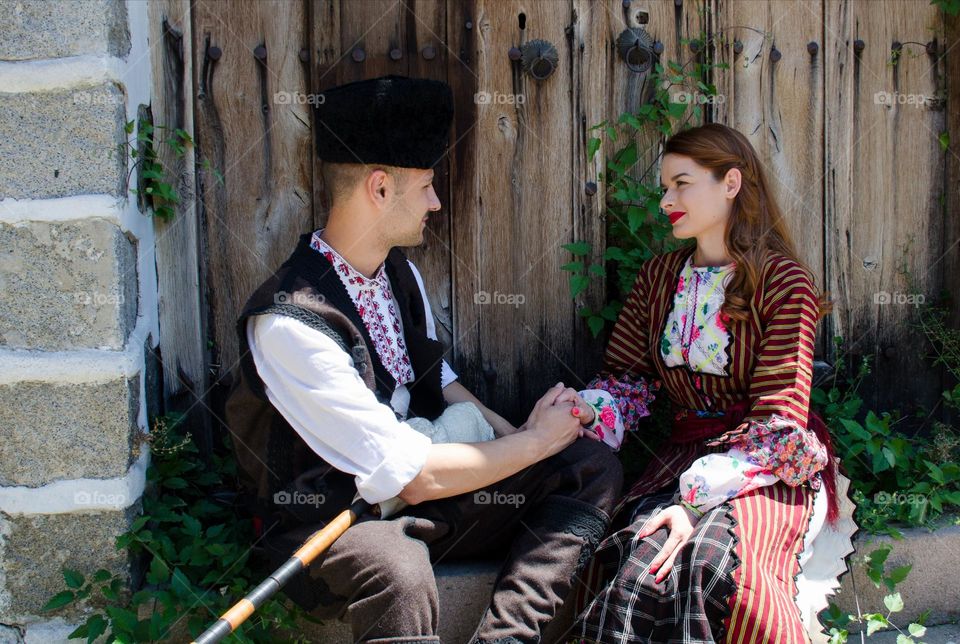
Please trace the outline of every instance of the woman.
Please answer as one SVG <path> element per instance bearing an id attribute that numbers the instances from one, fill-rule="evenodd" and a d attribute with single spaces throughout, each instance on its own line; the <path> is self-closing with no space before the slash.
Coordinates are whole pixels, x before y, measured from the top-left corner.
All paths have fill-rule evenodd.
<path id="1" fill-rule="evenodd" d="M 809 271 L 798 258 L 755 151 L 743 135 L 723 125 L 711 124 L 678 133 L 666 143 L 661 174 L 664 195 L 660 203 L 679 239 L 695 239 L 695 244 L 645 262 L 614 328 L 605 356 L 605 370 L 576 397 L 584 427 L 616 449 L 657 397 L 669 399 L 674 416 L 670 440 L 656 451 L 649 466 L 618 506 L 611 535 L 598 547 L 592 570 L 594 584 L 574 631 L 587 641 L 616 642 L 810 641 L 807 634 L 848 553 L 852 520 L 838 528 L 837 478 L 828 431 L 809 407 L 816 322 L 828 309 L 818 295 Z M 801 569 L 818 549 L 830 580 L 817 586 L 802 579 Z M 819 550 L 813 542 L 827 523 L 832 532 L 846 530 Z"/>

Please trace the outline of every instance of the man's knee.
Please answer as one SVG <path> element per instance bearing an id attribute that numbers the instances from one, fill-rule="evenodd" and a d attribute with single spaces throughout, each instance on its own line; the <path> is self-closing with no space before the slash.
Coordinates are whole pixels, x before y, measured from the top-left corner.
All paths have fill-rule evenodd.
<path id="1" fill-rule="evenodd" d="M 436 584 L 427 546 L 421 541 L 407 535 L 404 531 L 405 518 L 391 521 L 368 521 L 351 527 L 343 537 L 353 536 L 352 555 L 364 561 L 365 578 L 382 589 L 389 589 L 401 596 L 408 596 L 412 593 L 417 594 L 428 600 L 437 598 Z"/>
<path id="2" fill-rule="evenodd" d="M 592 503 L 607 512 L 611 511 L 622 490 L 623 482 L 623 473 L 622 466 L 616 454 L 604 443 L 583 438 L 575 441 L 558 455 L 566 462 L 566 466 L 578 482 L 577 498 Z"/>
<path id="3" fill-rule="evenodd" d="M 577 439 L 562 452 L 569 460 L 571 464 L 581 470 L 586 474 L 592 475 L 592 479 L 602 479 L 612 486 L 622 486 L 623 474 L 622 466 L 618 457 L 614 451 L 604 443 L 587 439 Z"/>

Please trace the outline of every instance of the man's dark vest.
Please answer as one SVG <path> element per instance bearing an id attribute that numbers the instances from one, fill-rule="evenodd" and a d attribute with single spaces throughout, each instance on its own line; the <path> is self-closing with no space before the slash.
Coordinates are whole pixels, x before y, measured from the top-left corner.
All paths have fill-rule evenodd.
<path id="1" fill-rule="evenodd" d="M 338 275 L 324 255 L 310 247 L 311 234 L 302 235 L 294 253 L 271 278 L 267 279 L 250 297 L 237 323 L 240 351 L 239 376 L 226 404 L 226 420 L 231 432 L 239 464 L 247 477 L 248 490 L 256 499 L 256 514 L 290 527 L 327 521 L 349 505 L 356 492 L 354 476 L 335 469 L 311 450 L 268 400 L 249 348 L 246 331 L 248 319 L 255 315 L 278 314 L 291 317 L 330 337 L 351 356 L 362 380 L 388 408 L 397 383 L 381 362 L 366 327 Z M 436 419 L 445 407 L 441 389 L 442 344 L 428 338 L 423 299 L 414 275 L 401 251 L 393 248 L 384 264 L 398 307 L 415 381 L 407 385 L 411 397 L 408 415 Z M 348 425 L 335 431 L 352 431 Z"/>

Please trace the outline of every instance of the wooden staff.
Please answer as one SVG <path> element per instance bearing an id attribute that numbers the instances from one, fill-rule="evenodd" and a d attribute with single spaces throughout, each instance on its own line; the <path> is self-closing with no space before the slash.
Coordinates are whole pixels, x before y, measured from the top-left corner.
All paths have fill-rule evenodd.
<path id="1" fill-rule="evenodd" d="M 192 644 L 212 644 L 220 641 L 235 630 L 252 615 L 254 611 L 273 595 L 291 579 L 302 571 L 315 559 L 324 552 L 350 527 L 355 523 L 356 519 L 371 508 L 370 504 L 360 499 L 338 515 L 323 528 L 315 533 L 294 553 L 292 557 L 225 613 L 209 628 L 200 635 Z"/>

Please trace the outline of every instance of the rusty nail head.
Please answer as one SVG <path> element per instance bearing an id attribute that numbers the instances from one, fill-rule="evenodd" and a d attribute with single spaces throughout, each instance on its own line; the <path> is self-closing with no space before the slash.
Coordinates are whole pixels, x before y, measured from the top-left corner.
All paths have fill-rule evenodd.
<path id="1" fill-rule="evenodd" d="M 472 30 L 473 26 L 474 26 L 472 21 L 468 20 L 465 24 L 465 28 L 468 30 Z"/>
<path id="2" fill-rule="evenodd" d="M 267 53 L 265 46 L 261 45 L 255 48 L 254 53 L 255 57 L 260 60 L 266 59 Z"/>
<path id="3" fill-rule="evenodd" d="M 402 51 L 398 48 L 392 48 L 389 54 L 391 60 L 396 61 L 400 60 L 402 56 Z"/>
<path id="4" fill-rule="evenodd" d="M 208 48 L 208 56 L 210 59 L 215 61 L 220 59 L 222 55 L 222 50 L 218 47 L 212 46 Z"/>
<path id="5" fill-rule="evenodd" d="M 811 56 L 815 56 L 818 52 L 819 47 L 818 42 L 812 41 L 807 44 L 807 51 Z"/>
<path id="6" fill-rule="evenodd" d="M 854 49 L 857 53 L 862 52 L 865 47 L 865 43 L 864 41 L 860 39 L 856 39 L 854 43 Z"/>
<path id="7" fill-rule="evenodd" d="M 436 56 L 436 50 L 433 46 L 429 46 L 424 47 L 422 51 L 423 58 L 427 60 L 433 60 Z"/>
<path id="8" fill-rule="evenodd" d="M 782 57 L 782 55 L 780 51 L 775 47 L 774 46 L 771 50 L 771 59 L 774 63 L 775 62 L 779 61 Z"/>
<path id="9" fill-rule="evenodd" d="M 585 193 L 589 196 L 594 196 L 597 192 L 597 184 L 591 181 L 585 182 Z"/>
<path id="10" fill-rule="evenodd" d="M 356 62 L 362 62 L 366 59 L 366 54 L 362 48 L 356 47 L 352 52 L 352 59 Z"/>
<path id="11" fill-rule="evenodd" d="M 508 56 L 510 60 L 514 61 L 518 61 L 522 56 L 521 50 L 517 47 L 511 47 L 508 52 Z"/>

